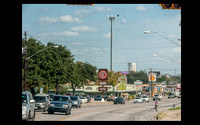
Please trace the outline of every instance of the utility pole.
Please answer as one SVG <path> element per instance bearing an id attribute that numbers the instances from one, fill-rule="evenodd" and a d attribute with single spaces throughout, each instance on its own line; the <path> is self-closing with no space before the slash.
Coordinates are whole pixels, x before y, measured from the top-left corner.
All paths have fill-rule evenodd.
<path id="1" fill-rule="evenodd" d="M 25 62 L 24 75 L 25 79 L 24 80 L 24 91 L 26 91 L 26 86 L 27 72 L 27 48 L 26 39 L 27 41 L 26 37 L 27 33 L 26 35 L 26 30 L 24 34 L 25 36 Z"/>
<path id="2" fill-rule="evenodd" d="M 113 37 L 112 32 L 112 21 L 116 19 L 117 21 L 117 17 L 119 17 L 118 13 L 117 16 L 112 15 L 110 16 L 107 15 L 107 21 L 109 19 L 111 22 L 111 45 L 110 58 L 110 71 L 112 71 L 112 35 Z"/>

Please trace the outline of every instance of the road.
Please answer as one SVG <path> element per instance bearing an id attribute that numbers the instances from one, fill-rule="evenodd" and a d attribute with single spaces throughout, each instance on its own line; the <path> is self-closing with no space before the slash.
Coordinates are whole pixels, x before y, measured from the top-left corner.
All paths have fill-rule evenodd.
<path id="1" fill-rule="evenodd" d="M 68 116 L 63 113 L 56 112 L 53 114 L 48 114 L 48 112 L 41 112 L 37 111 L 36 114 L 35 121 L 152 121 L 154 116 L 157 112 L 153 109 L 155 101 L 153 101 L 150 98 L 150 102 L 138 103 L 133 103 L 133 101 L 126 101 L 126 104 L 119 104 L 115 105 L 112 103 L 106 103 L 102 102 L 101 105 L 84 105 L 80 108 L 73 108 L 70 116 L 69 114 Z M 172 99 L 169 99 L 165 98 L 163 105 L 163 109 L 168 109 L 173 107 L 173 103 L 177 106 L 181 106 L 181 99 L 176 98 Z M 162 101 L 158 101 L 159 106 L 158 109 L 160 112 L 162 109 Z"/>

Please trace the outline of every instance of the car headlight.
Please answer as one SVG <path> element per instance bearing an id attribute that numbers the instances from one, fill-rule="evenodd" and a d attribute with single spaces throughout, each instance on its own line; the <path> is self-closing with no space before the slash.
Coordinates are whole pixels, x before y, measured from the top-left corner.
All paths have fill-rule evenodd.
<path id="1" fill-rule="evenodd" d="M 68 106 L 69 105 L 64 105 L 62 106 L 67 108 Z"/>
<path id="2" fill-rule="evenodd" d="M 56 106 L 54 104 L 50 104 L 50 106 Z"/>

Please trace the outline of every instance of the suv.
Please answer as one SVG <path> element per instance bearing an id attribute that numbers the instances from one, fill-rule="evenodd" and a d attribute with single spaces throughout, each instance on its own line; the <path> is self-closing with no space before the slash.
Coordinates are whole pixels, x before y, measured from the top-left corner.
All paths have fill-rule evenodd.
<path id="1" fill-rule="evenodd" d="M 153 97 L 153 101 L 158 100 L 160 101 L 162 98 L 162 96 L 158 94 L 155 94 Z"/>
<path id="2" fill-rule="evenodd" d="M 72 102 L 69 96 L 61 95 L 56 95 L 52 98 L 54 99 L 50 102 L 49 110 L 48 108 L 48 114 L 53 114 L 55 112 L 63 112 L 67 115 L 70 115 L 71 114 Z"/>
<path id="3" fill-rule="evenodd" d="M 102 97 L 102 95 L 98 95 L 94 97 L 95 102 L 96 100 L 99 101 L 97 100 L 101 101 Z"/>
<path id="4" fill-rule="evenodd" d="M 168 100 L 170 98 L 174 98 L 176 96 L 172 93 L 169 93 L 168 96 Z"/>
<path id="5" fill-rule="evenodd" d="M 46 112 L 49 107 L 50 103 L 50 102 L 48 97 L 50 96 L 48 95 L 49 96 L 41 94 L 37 94 L 33 97 L 35 101 L 35 109 L 38 110 L 44 110 Z"/>
<path id="6" fill-rule="evenodd" d="M 114 104 L 119 104 L 117 103 L 125 104 L 125 102 L 124 98 L 117 98 L 114 100 Z"/>
<path id="7" fill-rule="evenodd" d="M 82 103 L 79 96 L 70 96 L 72 102 L 72 106 L 76 106 L 76 108 L 81 108 L 81 105 Z"/>
<path id="8" fill-rule="evenodd" d="M 32 95 L 29 91 L 22 91 L 22 120 L 30 121 L 34 121 L 35 119 L 35 103 L 34 105 L 35 100 L 33 100 Z"/>

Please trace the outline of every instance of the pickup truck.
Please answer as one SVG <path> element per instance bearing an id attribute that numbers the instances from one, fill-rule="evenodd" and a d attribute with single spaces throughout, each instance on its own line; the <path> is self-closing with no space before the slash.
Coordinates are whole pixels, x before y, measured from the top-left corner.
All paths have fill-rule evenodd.
<path id="1" fill-rule="evenodd" d="M 162 98 L 162 96 L 158 94 L 155 94 L 153 97 L 153 101 L 158 100 L 160 101 Z"/>

